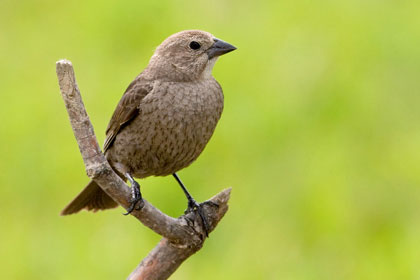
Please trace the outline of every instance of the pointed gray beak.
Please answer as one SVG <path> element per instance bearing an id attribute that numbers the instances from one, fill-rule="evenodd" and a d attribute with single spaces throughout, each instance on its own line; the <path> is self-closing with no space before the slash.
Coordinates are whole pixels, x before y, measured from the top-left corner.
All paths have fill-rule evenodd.
<path id="1" fill-rule="evenodd" d="M 207 51 L 207 52 L 209 59 L 211 59 L 217 56 L 219 56 L 225 54 L 234 50 L 236 50 L 236 47 L 222 40 L 216 38 L 214 39 L 214 43 Z"/>

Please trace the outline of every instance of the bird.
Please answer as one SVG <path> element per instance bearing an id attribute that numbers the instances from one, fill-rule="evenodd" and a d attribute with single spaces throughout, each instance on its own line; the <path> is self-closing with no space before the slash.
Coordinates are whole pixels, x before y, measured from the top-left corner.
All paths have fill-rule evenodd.
<path id="1" fill-rule="evenodd" d="M 181 187 L 188 200 L 187 212 L 198 211 L 207 235 L 209 227 L 201 207 L 190 194 L 176 172 L 187 167 L 197 159 L 212 136 L 223 110 L 224 98 L 222 88 L 212 75 L 212 70 L 219 57 L 236 49 L 233 45 L 215 37 L 211 33 L 199 30 L 186 30 L 174 34 L 165 39 L 156 49 L 147 66 L 128 86 L 118 104 L 107 127 L 103 151 L 107 160 L 113 169 L 125 182 L 130 181 L 132 196 L 130 206 L 125 214 L 131 213 L 142 200 L 140 185 L 134 178 L 142 179 L 151 176 L 173 176 Z M 76 213 L 83 209 L 94 212 L 117 207 L 117 203 L 100 188 L 92 179 L 85 188 L 62 210 L 61 216 Z"/>

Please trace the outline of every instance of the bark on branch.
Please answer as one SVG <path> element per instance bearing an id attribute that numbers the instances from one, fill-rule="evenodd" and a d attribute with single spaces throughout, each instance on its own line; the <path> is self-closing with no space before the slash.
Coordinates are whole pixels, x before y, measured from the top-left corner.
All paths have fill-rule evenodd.
<path id="1" fill-rule="evenodd" d="M 136 210 L 130 213 L 146 226 L 163 237 L 154 249 L 150 252 L 130 275 L 128 279 L 132 280 L 149 279 L 167 279 L 181 264 L 187 258 L 202 248 L 206 237 L 201 224 L 201 219 L 198 214 L 194 212 L 186 214 L 178 218 L 173 218 L 163 213 L 144 199 L 144 207 L 140 210 Z M 56 70 L 61 92 L 70 120 L 85 166 L 87 174 L 91 179 L 95 180 L 103 190 L 125 209 L 129 208 L 131 195 L 130 189 L 118 175 L 113 171 L 102 152 L 98 143 L 91 123 L 85 109 L 76 81 L 72 64 L 67 60 L 61 60 L 56 63 Z M 213 231 L 228 209 L 228 204 L 231 188 L 222 191 L 204 203 L 204 213 L 210 225 L 210 232 Z"/>

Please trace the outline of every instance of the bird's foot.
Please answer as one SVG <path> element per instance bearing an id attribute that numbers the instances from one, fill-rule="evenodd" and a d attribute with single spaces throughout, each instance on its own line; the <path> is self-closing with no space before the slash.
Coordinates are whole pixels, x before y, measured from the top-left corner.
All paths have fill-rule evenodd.
<path id="1" fill-rule="evenodd" d="M 132 195 L 130 207 L 127 209 L 127 213 L 122 214 L 125 215 L 127 215 L 131 213 L 134 209 L 139 210 L 141 210 L 144 205 L 142 195 L 140 191 L 140 187 L 138 183 L 133 179 L 131 177 L 130 183 L 131 181 L 132 189 Z M 139 205 L 136 209 L 136 206 L 139 202 Z"/>
<path id="2" fill-rule="evenodd" d="M 188 202 L 188 207 L 186 211 L 185 210 L 185 214 L 193 212 L 197 212 L 199 215 L 201 219 L 204 232 L 207 238 L 210 230 L 210 226 L 208 221 L 205 215 L 203 208 L 203 204 L 210 204 L 214 206 L 218 207 L 219 205 L 213 202 L 209 201 L 205 202 L 206 203 L 198 204 L 194 199 L 190 198 Z"/>

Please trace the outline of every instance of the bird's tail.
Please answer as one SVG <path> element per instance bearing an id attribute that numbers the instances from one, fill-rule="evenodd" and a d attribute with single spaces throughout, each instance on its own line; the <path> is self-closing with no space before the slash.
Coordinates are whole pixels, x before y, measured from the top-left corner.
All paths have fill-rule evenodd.
<path id="1" fill-rule="evenodd" d="M 109 196 L 92 180 L 89 183 L 78 196 L 71 201 L 60 213 L 62 215 L 67 215 L 79 212 L 80 210 L 84 209 L 95 212 L 98 210 L 103 210 L 116 207 L 119 205 Z"/>

